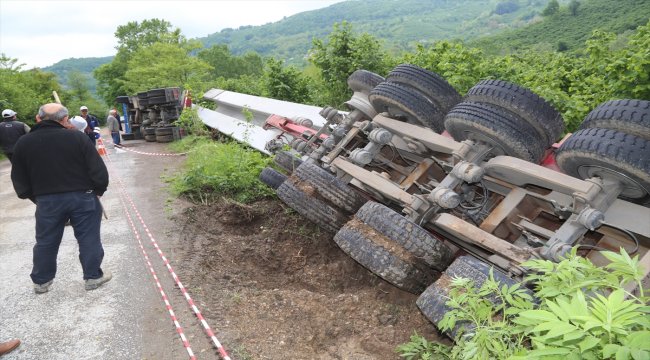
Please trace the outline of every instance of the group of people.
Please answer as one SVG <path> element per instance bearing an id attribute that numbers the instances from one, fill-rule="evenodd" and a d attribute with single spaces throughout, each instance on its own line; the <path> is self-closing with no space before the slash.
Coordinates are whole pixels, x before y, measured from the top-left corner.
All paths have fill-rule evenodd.
<path id="1" fill-rule="evenodd" d="M 40 106 L 35 124 L 32 128 L 17 120 L 15 111 L 7 109 L 2 112 L 3 121 L 0 125 L 0 146 L 11 162 L 11 179 L 18 198 L 31 200 L 36 206 L 35 219 L 35 244 L 33 248 L 33 267 L 30 275 L 35 294 L 43 294 L 48 292 L 56 275 L 58 251 L 67 221 L 72 226 L 79 246 L 79 258 L 82 267 L 85 290 L 94 290 L 111 280 L 112 274 L 101 267 L 104 255 L 100 233 L 101 219 L 103 211 L 100 198 L 108 188 L 109 175 L 105 164 L 95 148 L 95 129 L 99 124 L 96 118 L 89 114 L 86 105 L 80 108 L 81 115 L 71 122 L 67 107 L 56 103 L 51 103 Z M 119 143 L 119 116 L 114 108 L 106 121 L 115 144 Z M 15 339 L 0 343 L 0 355 L 10 352 L 20 345 L 20 340 Z"/>
<path id="2" fill-rule="evenodd" d="M 30 127 L 26 124 L 17 120 L 17 113 L 9 108 L 2 111 L 2 123 L 0 123 L 0 147 L 11 163 L 14 150 L 14 146 L 20 137 L 30 132 Z M 87 106 L 80 106 L 80 115 L 70 118 L 67 127 L 76 129 L 86 134 L 93 144 L 96 145 L 96 140 L 99 136 L 98 130 L 99 126 L 99 120 L 93 115 L 89 114 Z M 121 140 L 120 131 L 122 131 L 122 127 L 119 114 L 115 108 L 109 110 L 109 114 L 106 120 L 106 125 L 111 135 L 112 140 L 115 145 L 121 145 Z"/>

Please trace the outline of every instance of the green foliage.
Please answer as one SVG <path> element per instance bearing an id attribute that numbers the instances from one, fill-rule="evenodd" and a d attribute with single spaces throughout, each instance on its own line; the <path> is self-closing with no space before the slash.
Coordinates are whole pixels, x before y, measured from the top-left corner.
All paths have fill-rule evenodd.
<path id="1" fill-rule="evenodd" d="M 469 48 L 457 42 L 440 41 L 431 46 L 418 45 L 415 52 L 404 54 L 402 62 L 411 63 L 432 71 L 442 76 L 455 88 L 460 92 L 464 93 L 477 83 L 483 75 L 483 69 L 485 60 L 481 50 L 473 48 Z"/>
<path id="2" fill-rule="evenodd" d="M 3 109 L 9 108 L 17 112 L 17 119 L 31 125 L 33 125 L 40 106 L 46 103 L 55 102 L 51 91 L 57 91 L 64 101 L 66 94 L 58 83 L 56 77 L 53 73 L 46 72 L 36 69 L 23 71 L 22 66 L 17 59 L 9 58 L 4 54 L 0 54 L 0 108 Z"/>
<path id="3" fill-rule="evenodd" d="M 175 44 L 181 46 L 185 45 L 187 41 L 178 28 L 171 30 L 172 26 L 167 20 L 151 19 L 138 23 L 137 21 L 118 26 L 115 35 L 118 41 L 117 53 L 111 62 L 100 66 L 92 72 L 98 83 L 97 90 L 99 94 L 107 104 L 113 104 L 117 96 L 125 95 L 129 93 L 125 85 L 125 76 L 127 71 L 130 70 L 129 62 L 133 57 L 135 53 L 141 49 L 157 43 L 170 44 Z M 146 55 L 150 55 L 156 51 L 151 51 Z"/>
<path id="4" fill-rule="evenodd" d="M 209 135 L 210 133 L 206 126 L 199 117 L 198 112 L 196 108 L 185 108 L 182 112 L 179 118 L 175 122 L 174 120 L 174 125 L 178 126 L 184 129 L 188 134 L 193 135 L 200 137 L 204 137 Z"/>
<path id="5" fill-rule="evenodd" d="M 560 8 L 559 3 L 557 0 L 550 0 L 547 5 L 545 9 L 542 11 L 542 15 L 545 16 L 552 16 L 558 13 Z"/>
<path id="6" fill-rule="evenodd" d="M 413 360 L 420 359 L 424 360 L 443 359 L 453 359 L 450 355 L 450 347 L 436 342 L 429 341 L 415 332 L 411 337 L 409 342 L 398 346 L 396 350 L 401 356 L 407 360 Z"/>
<path id="7" fill-rule="evenodd" d="M 578 14 L 578 10 L 580 6 L 580 2 L 577 0 L 571 0 L 568 6 L 569 11 L 572 16 L 576 16 Z"/>
<path id="8" fill-rule="evenodd" d="M 452 359 L 505 358 L 516 360 L 531 359 L 556 359 L 561 357 L 571 359 L 650 359 L 650 308 L 646 305 L 649 299 L 640 287 L 643 271 L 636 255 L 633 259 L 622 248 L 618 253 L 606 251 L 600 253 L 611 262 L 604 267 L 598 267 L 586 259 L 578 256 L 575 247 L 566 258 L 557 263 L 545 260 L 532 260 L 522 264 L 532 272 L 525 280 L 534 285 L 536 302 L 518 286 L 498 286 L 491 277 L 478 290 L 470 280 L 459 278 L 453 280 L 447 305 L 452 308 L 438 325 L 442 331 L 448 331 L 460 324 L 453 347 L 435 346 L 416 334 L 410 342 L 397 348 L 403 358 L 413 359 L 448 358 Z M 625 289 L 630 283 L 639 286 L 639 294 L 628 293 Z"/>
<path id="9" fill-rule="evenodd" d="M 212 66 L 189 54 L 194 48 L 190 46 L 180 46 L 176 44 L 160 43 L 155 43 L 137 50 L 127 64 L 128 70 L 124 73 L 122 89 L 128 94 L 132 94 L 154 88 L 181 86 L 192 86 L 204 82 Z"/>
<path id="10" fill-rule="evenodd" d="M 186 140 L 185 144 L 193 141 L 192 149 L 188 151 L 187 160 L 183 171 L 171 179 L 171 190 L 178 195 L 183 195 L 195 202 L 208 203 L 221 196 L 231 198 L 240 202 L 250 202 L 260 198 L 273 195 L 273 191 L 258 180 L 260 171 L 269 164 L 270 159 L 257 151 L 243 146 L 235 142 L 219 143 L 207 140 L 198 140 L 193 137 Z"/>
<path id="11" fill-rule="evenodd" d="M 650 16 L 650 2 L 643 0 L 590 0 L 578 2 L 570 1 L 566 9 L 561 8 L 554 16 L 541 18 L 533 16 L 530 20 L 528 26 L 505 30 L 486 37 L 478 37 L 468 40 L 469 45 L 480 48 L 488 54 L 499 55 L 508 54 L 523 50 L 532 50 L 544 47 L 555 50 L 560 42 L 564 43 L 570 51 L 579 51 L 584 48 L 586 40 L 588 40 L 594 30 L 602 30 L 619 34 L 634 29 L 647 23 Z"/>
<path id="12" fill-rule="evenodd" d="M 328 104 L 335 106 L 340 106 L 347 101 L 352 93 L 347 89 L 347 79 L 350 74 L 359 69 L 363 69 L 381 74 L 387 73 L 388 65 L 385 53 L 377 39 L 366 33 L 358 35 L 353 33 L 351 24 L 345 21 L 334 25 L 334 30 L 329 34 L 327 43 L 319 39 L 314 39 L 312 48 L 310 52 L 309 61 L 315 65 L 320 70 L 322 79 L 327 85 L 325 98 Z"/>
<path id="13" fill-rule="evenodd" d="M 218 44 L 227 44 L 233 53 L 241 55 L 252 50 L 265 57 L 272 56 L 283 60 L 290 65 L 304 65 L 313 39 L 327 37 L 332 31 L 333 25 L 345 20 L 353 24 L 359 32 L 369 34 L 385 43 L 387 49 L 394 52 L 411 51 L 417 43 L 431 43 L 438 40 L 453 39 L 467 40 L 499 32 L 505 29 L 519 28 L 538 20 L 534 17 L 526 18 L 528 14 L 542 11 L 547 2 L 539 0 L 479 0 L 432 0 L 428 1 L 416 0 L 375 0 L 371 1 L 345 1 L 320 9 L 301 13 L 284 18 L 280 21 L 257 26 L 242 26 L 236 29 L 228 28 L 200 39 L 206 47 Z M 503 2 L 517 5 L 516 10 L 507 13 L 499 14 L 489 10 L 496 9 Z"/>
<path id="14" fill-rule="evenodd" d="M 309 81 L 298 69 L 293 66 L 283 67 L 283 61 L 272 59 L 267 60 L 264 72 L 265 96 L 280 100 L 290 101 L 300 103 L 308 103 L 310 100 L 308 85 Z"/>
<path id="15" fill-rule="evenodd" d="M 65 90 L 72 87 L 68 82 L 70 72 L 77 72 L 88 79 L 88 84 L 89 90 L 93 96 L 97 96 L 97 81 L 92 75 L 93 71 L 101 65 L 111 62 L 114 56 L 108 56 L 106 57 L 72 58 L 62 60 L 50 66 L 42 68 L 43 71 L 55 73 L 61 85 Z"/>
<path id="16" fill-rule="evenodd" d="M 241 56 L 233 56 L 227 45 L 214 45 L 211 47 L 200 51 L 197 55 L 197 57 L 213 67 L 210 73 L 212 78 L 222 78 L 229 79 L 238 78 L 245 75 L 261 76 L 264 63 L 261 56 L 254 52 L 249 52 Z"/>

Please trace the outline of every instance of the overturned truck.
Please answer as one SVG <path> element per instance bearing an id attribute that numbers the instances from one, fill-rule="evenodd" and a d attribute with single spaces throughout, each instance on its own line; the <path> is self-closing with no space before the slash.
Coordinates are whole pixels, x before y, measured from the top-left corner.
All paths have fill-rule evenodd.
<path id="1" fill-rule="evenodd" d="M 183 103 L 180 88 L 173 87 L 171 88 L 164 88 L 154 89 L 138 93 L 133 96 L 120 96 L 116 98 L 116 102 L 123 105 L 125 119 L 128 119 L 130 131 L 122 135 L 124 140 L 129 140 L 144 139 L 150 142 L 170 142 L 179 137 L 179 135 L 173 132 L 179 130 L 171 124 L 179 118 Z"/>
<path id="2" fill-rule="evenodd" d="M 275 161 L 282 171 L 266 167 L 259 178 L 277 191 L 279 198 L 307 219 L 332 233 L 339 247 L 367 269 L 400 289 L 420 295 L 416 304 L 435 325 L 449 309 L 445 306 L 451 277 L 469 277 L 480 287 L 493 267 L 496 280 L 510 284 L 521 280 L 528 270 L 520 264 L 535 258 L 558 261 L 573 248 L 596 264 L 605 265 L 608 261 L 597 251 L 604 249 L 638 254 L 647 274 L 642 286 L 647 287 L 650 258 L 650 101 L 637 100 L 609 101 L 592 110 L 575 133 L 564 136 L 564 122 L 559 112 L 537 94 L 515 84 L 497 80 L 480 81 L 462 98 L 441 76 L 406 63 L 393 69 L 386 78 L 364 70 L 355 71 L 347 81 L 354 94 L 347 104 L 349 113 L 326 107 L 320 111 L 321 121 L 305 121 L 281 114 L 270 116 L 263 128 L 272 131 L 263 150 L 276 153 Z"/>

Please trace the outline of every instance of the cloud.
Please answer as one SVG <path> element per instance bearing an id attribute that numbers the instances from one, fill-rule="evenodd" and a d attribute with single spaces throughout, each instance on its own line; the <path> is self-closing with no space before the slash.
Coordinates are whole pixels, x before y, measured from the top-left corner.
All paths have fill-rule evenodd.
<path id="1" fill-rule="evenodd" d="M 301 12 L 329 6 L 343 0 L 243 1 L 106 1 L 38 1 L 0 0 L 0 52 L 27 64 L 28 68 L 49 66 L 65 58 L 98 57 L 114 55 L 117 42 L 114 36 L 117 27 L 131 21 L 141 21 L 154 18 L 167 20 L 176 28 L 180 28 L 185 36 L 189 38 L 202 37 L 219 31 L 224 28 L 235 28 L 245 25 L 259 25 L 280 20 L 284 17 Z"/>

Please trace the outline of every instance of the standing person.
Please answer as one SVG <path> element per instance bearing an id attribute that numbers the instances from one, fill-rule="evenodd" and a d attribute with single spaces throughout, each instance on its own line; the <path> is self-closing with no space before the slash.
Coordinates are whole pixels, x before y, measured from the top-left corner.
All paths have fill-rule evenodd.
<path id="1" fill-rule="evenodd" d="M 114 145 L 120 145 L 120 141 L 121 141 L 119 130 L 120 130 L 119 125 L 119 120 L 116 118 L 117 112 L 115 109 L 110 110 L 110 111 L 106 121 L 106 125 L 111 134 L 111 135 Z"/>
<path id="2" fill-rule="evenodd" d="M 117 110 L 116 108 L 113 108 L 116 114 L 115 117 L 117 118 L 119 126 L 119 131 L 123 131 L 122 124 L 122 122 L 120 114 Z"/>
<path id="3" fill-rule="evenodd" d="M 36 243 L 33 249 L 33 268 L 31 274 L 35 292 L 39 294 L 46 293 L 53 282 L 57 268 L 56 260 L 64 229 L 65 222 L 70 219 L 79 247 L 79 257 L 82 267 L 86 290 L 94 290 L 112 278 L 111 273 L 100 269 L 104 254 L 100 236 L 102 209 L 99 199 L 107 189 L 109 178 L 106 166 L 93 145 L 88 141 L 86 136 L 78 131 L 68 131 L 68 110 L 60 104 L 50 103 L 40 107 L 37 119 L 39 123 L 16 143 L 11 177 L 14 188 L 19 198 L 32 200 L 36 205 L 35 219 L 36 223 Z"/>
<path id="4" fill-rule="evenodd" d="M 30 127 L 16 119 L 16 112 L 10 109 L 6 109 L 2 111 L 3 120 L 0 124 L 0 145 L 4 154 L 8 157 L 11 163 L 12 161 L 12 156 L 14 151 L 14 147 L 19 138 L 30 131 Z"/>
<path id="5" fill-rule="evenodd" d="M 94 128 L 99 125 L 98 119 L 92 115 L 88 113 L 88 108 L 85 106 L 81 106 L 80 109 L 81 116 L 87 122 L 87 126 L 84 131 L 91 140 L 94 146 L 96 141 L 96 137 L 95 135 Z"/>

